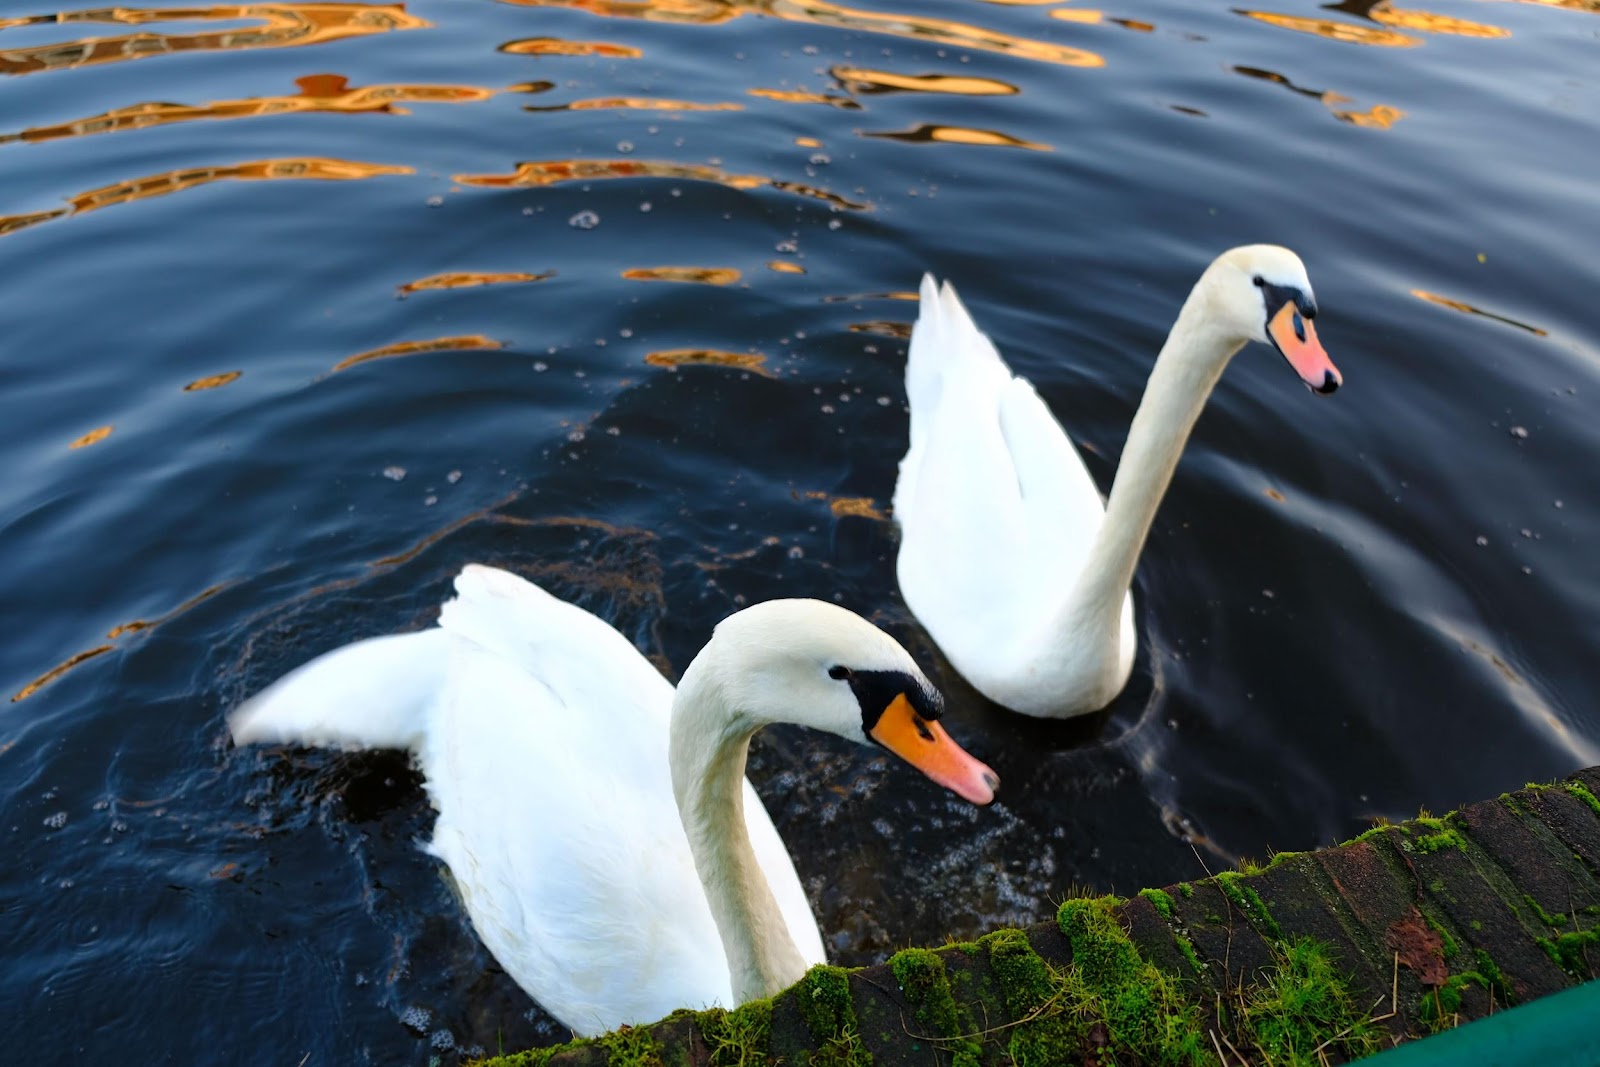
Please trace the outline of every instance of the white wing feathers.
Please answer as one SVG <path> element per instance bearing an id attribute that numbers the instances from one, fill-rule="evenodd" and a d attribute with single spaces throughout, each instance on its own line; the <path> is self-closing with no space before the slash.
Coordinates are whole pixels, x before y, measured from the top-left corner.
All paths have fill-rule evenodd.
<path id="1" fill-rule="evenodd" d="M 243 704 L 228 719 L 235 744 L 292 742 L 337 748 L 384 747 L 420 751 L 426 735 L 430 711 L 448 671 L 448 635 L 432 628 L 422 632 L 373 638 L 334 650 L 298 668 Z"/>

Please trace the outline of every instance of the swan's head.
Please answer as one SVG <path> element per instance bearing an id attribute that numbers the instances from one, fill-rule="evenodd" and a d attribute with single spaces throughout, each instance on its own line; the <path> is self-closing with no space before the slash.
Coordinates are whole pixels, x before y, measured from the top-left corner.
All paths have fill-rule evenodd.
<path id="1" fill-rule="evenodd" d="M 975 804 L 989 804 L 1000 781 L 991 769 L 965 752 L 939 725 L 944 700 L 904 648 L 889 635 L 848 609 L 816 600 L 768 600 L 725 618 L 690 671 L 706 661 L 724 700 L 755 725 L 788 722 L 828 731 L 856 742 L 881 746 L 920 770 L 932 780 Z"/>
<path id="2" fill-rule="evenodd" d="M 1332 394 L 1343 380 L 1319 341 L 1312 323 L 1318 309 L 1305 268 L 1296 253 L 1276 245 L 1251 245 L 1232 249 L 1219 256 L 1206 273 L 1213 314 L 1221 317 L 1242 338 L 1274 345 L 1309 388 L 1320 394 Z"/>

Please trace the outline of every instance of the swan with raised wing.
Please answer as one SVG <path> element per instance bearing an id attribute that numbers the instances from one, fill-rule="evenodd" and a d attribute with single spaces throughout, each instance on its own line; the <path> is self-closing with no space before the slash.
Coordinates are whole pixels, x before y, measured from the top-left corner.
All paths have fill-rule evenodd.
<path id="1" fill-rule="evenodd" d="M 789 854 L 744 772 L 750 737 L 766 723 L 798 723 L 891 751 L 963 798 L 981 805 L 992 800 L 998 777 L 954 743 L 938 724 L 943 700 L 903 648 L 884 632 L 843 607 L 812 600 L 777 600 L 754 605 L 723 620 L 674 688 L 623 636 L 601 619 L 506 571 L 471 564 L 462 571 L 434 629 L 356 642 L 312 660 L 248 701 L 229 718 L 234 741 L 410 749 L 421 768 L 437 818 L 429 851 L 447 864 L 478 934 L 507 973 L 564 1025 L 583 1035 L 653 1021 L 680 1007 L 732 1006 L 785 988 L 825 958 L 822 940 Z"/>
<path id="2" fill-rule="evenodd" d="M 904 600 L 956 669 L 987 698 L 1016 711 L 1040 717 L 1069 717 L 1099 710 L 1116 697 L 1130 677 L 1136 646 L 1131 585 L 1140 552 L 1193 425 L 1230 359 L 1249 341 L 1271 342 L 1313 392 L 1332 394 L 1342 381 L 1312 328 L 1317 305 L 1304 266 L 1293 252 L 1275 245 L 1252 245 L 1226 251 L 1206 269 L 1186 300 L 1153 366 L 1106 503 L 1068 437 L 1027 380 L 1013 375 L 949 285 L 924 276 L 905 376 L 910 412 L 909 447 L 900 467 L 892 508 L 903 533 L 896 568 Z"/>

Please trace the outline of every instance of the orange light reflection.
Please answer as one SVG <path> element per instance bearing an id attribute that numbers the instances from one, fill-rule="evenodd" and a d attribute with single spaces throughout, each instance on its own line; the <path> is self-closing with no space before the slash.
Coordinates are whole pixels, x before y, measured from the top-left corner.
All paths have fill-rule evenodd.
<path id="1" fill-rule="evenodd" d="M 21 75 L 197 51 L 241 50 L 303 46 L 394 31 L 431 27 L 432 23 L 407 13 L 403 4 L 309 3 L 281 3 L 230 6 L 144 9 L 109 7 L 9 20 L 4 26 L 80 23 L 116 23 L 129 25 L 190 20 L 232 21 L 261 20 L 264 26 L 194 34 L 137 33 L 114 37 L 93 38 L 0 51 L 0 74 Z"/>

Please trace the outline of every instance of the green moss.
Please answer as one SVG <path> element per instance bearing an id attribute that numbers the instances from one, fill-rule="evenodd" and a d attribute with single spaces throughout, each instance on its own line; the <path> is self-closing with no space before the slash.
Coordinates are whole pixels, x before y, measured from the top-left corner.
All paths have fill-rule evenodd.
<path id="1" fill-rule="evenodd" d="M 1592 976 L 1587 954 L 1589 949 L 1600 944 L 1600 928 L 1583 931 L 1563 933 L 1550 938 L 1541 938 L 1537 941 L 1554 962 L 1574 977 L 1586 979 Z"/>
<path id="2" fill-rule="evenodd" d="M 585 1047 L 600 1048 L 606 1052 L 608 1067 L 664 1067 L 660 1049 L 648 1028 L 624 1026 L 617 1030 L 594 1038 L 582 1038 L 563 1045 L 534 1049 L 482 1061 L 481 1067 L 544 1067 L 556 1053 Z"/>
<path id="3" fill-rule="evenodd" d="M 1022 930 L 1000 930 L 980 940 L 988 950 L 990 966 L 1001 992 L 1009 1017 L 1020 1022 L 1007 1030 L 1007 1053 L 1015 1067 L 1050 1067 L 1061 1062 L 1063 1048 L 1081 1047 L 1087 1032 L 1087 1024 L 1073 1009 L 1081 999 L 1077 990 L 1036 953 Z"/>
<path id="4" fill-rule="evenodd" d="M 1430 854 L 1446 848 L 1451 848 L 1461 851 L 1465 851 L 1465 841 L 1460 832 L 1452 828 L 1448 828 L 1438 833 L 1424 835 L 1417 838 L 1413 846 L 1415 851 L 1426 854 Z"/>
<path id="5" fill-rule="evenodd" d="M 1191 898 L 1194 892 L 1193 887 L 1189 882 L 1182 882 L 1177 885 L 1180 895 L 1187 899 Z"/>
<path id="6" fill-rule="evenodd" d="M 1165 919 L 1170 921 L 1173 917 L 1173 901 L 1167 893 L 1160 889 L 1152 889 L 1148 888 L 1140 891 L 1139 895 L 1149 901 L 1152 905 L 1161 915 Z"/>
<path id="7" fill-rule="evenodd" d="M 1516 1004 L 1516 998 L 1509 984 L 1505 979 L 1497 964 L 1487 951 L 1475 948 L 1474 953 L 1478 972 L 1500 999 L 1500 1003 L 1505 1006 L 1512 1006 Z"/>
<path id="8" fill-rule="evenodd" d="M 1192 943 L 1187 937 L 1180 933 L 1174 933 L 1174 939 L 1185 958 L 1196 973 L 1203 973 L 1205 968 L 1199 959 Z"/>
<path id="9" fill-rule="evenodd" d="M 874 1060 L 859 1036 L 859 1026 L 849 986 L 849 971 L 839 967 L 819 965 L 812 968 L 790 992 L 819 1049 L 810 1059 L 811 1067 L 870 1067 Z"/>
<path id="10" fill-rule="evenodd" d="M 1269 870 L 1276 867 L 1285 862 L 1305 854 L 1304 852 L 1298 851 L 1287 851 L 1283 852 L 1275 852 L 1271 857 L 1267 867 Z"/>
<path id="11" fill-rule="evenodd" d="M 1274 945 L 1275 965 L 1257 984 L 1246 989 L 1240 1000 L 1239 1035 L 1260 1052 L 1263 1062 L 1281 1065 L 1313 1065 L 1323 1062 L 1319 1053 L 1330 1049 L 1349 1060 L 1378 1051 L 1380 1030 L 1367 1013 L 1358 1008 L 1341 971 L 1336 967 L 1329 946 L 1310 938 L 1298 938 L 1291 942 L 1280 941 Z"/>
<path id="12" fill-rule="evenodd" d="M 951 1052 L 955 1067 L 976 1067 L 982 1044 L 965 1036 L 970 1029 L 952 994 L 944 961 L 938 953 L 924 949 L 905 949 L 889 960 L 890 969 L 908 1002 L 912 1004 L 920 1027 L 927 1039 L 938 1041 Z"/>
<path id="13" fill-rule="evenodd" d="M 1582 783 L 1569 781 L 1563 784 L 1565 789 L 1574 796 L 1585 803 L 1596 815 L 1600 817 L 1600 797 L 1598 797 Z"/>
<path id="14" fill-rule="evenodd" d="M 1198 1007 L 1189 1002 L 1179 980 L 1144 960 L 1114 914 L 1115 898 L 1065 902 L 1058 912 L 1058 923 L 1071 944 L 1073 955 L 1069 977 L 1081 986 L 1084 998 L 1074 1009 L 1080 1017 L 1094 1018 L 1105 1026 L 1114 1056 L 1125 1052 L 1132 1061 L 1160 1065 L 1197 1065 L 1211 1062 Z"/>
<path id="15" fill-rule="evenodd" d="M 1282 939 L 1282 932 L 1266 905 L 1254 889 L 1244 883 L 1242 876 L 1235 872 L 1222 872 L 1216 876 L 1216 883 L 1229 900 L 1251 921 L 1272 938 Z"/>
<path id="16" fill-rule="evenodd" d="M 1566 925 L 1569 921 L 1568 916 L 1561 914 L 1549 914 L 1542 907 L 1531 895 L 1523 894 L 1523 900 L 1543 924 L 1550 927 L 1558 927 Z"/>
<path id="17" fill-rule="evenodd" d="M 1247 857 L 1240 857 L 1237 867 L 1237 873 L 1247 876 L 1257 875 L 1265 872 L 1266 866 L 1258 863 Z"/>
<path id="18" fill-rule="evenodd" d="M 710 1050 L 710 1067 L 765 1067 L 769 1059 L 767 1053 L 771 1030 L 772 1000 L 763 999 L 752 1001 L 730 1011 L 718 1008 L 709 1009 L 699 1015 L 701 1032 Z"/>
<path id="19" fill-rule="evenodd" d="M 1380 818 L 1373 826 L 1354 837 L 1339 843 L 1339 847 L 1346 847 L 1361 842 L 1365 842 L 1382 836 L 1392 827 L 1387 819 Z"/>
<path id="20" fill-rule="evenodd" d="M 1459 951 L 1459 945 L 1446 928 L 1439 922 L 1430 916 L 1424 915 L 1426 924 L 1437 933 L 1441 941 L 1441 950 L 1443 958 L 1448 960 L 1456 956 Z"/>

